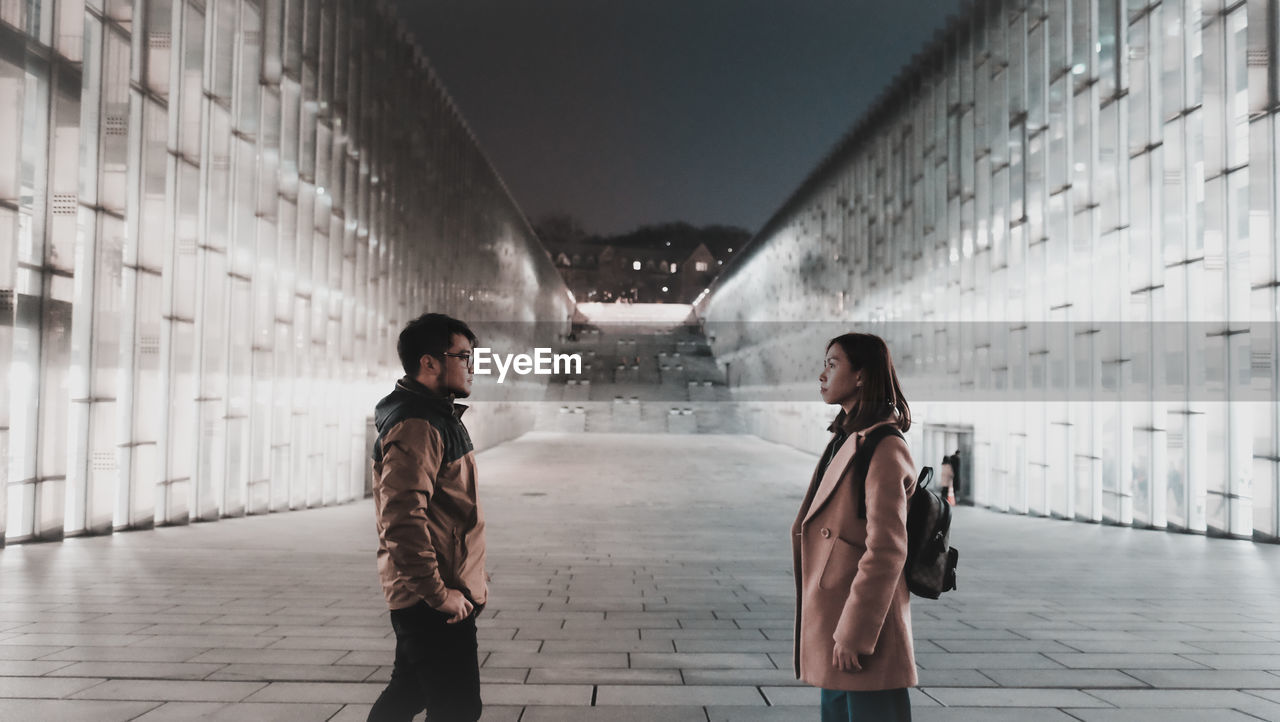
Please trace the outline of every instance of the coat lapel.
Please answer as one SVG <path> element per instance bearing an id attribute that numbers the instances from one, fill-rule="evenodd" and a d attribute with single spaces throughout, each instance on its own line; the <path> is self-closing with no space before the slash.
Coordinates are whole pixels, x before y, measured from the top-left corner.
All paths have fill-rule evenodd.
<path id="1" fill-rule="evenodd" d="M 839 449 L 828 465 L 803 521 L 807 522 L 821 508 L 834 492 L 840 479 L 853 456 L 862 438 L 857 434 L 852 434 Z"/>

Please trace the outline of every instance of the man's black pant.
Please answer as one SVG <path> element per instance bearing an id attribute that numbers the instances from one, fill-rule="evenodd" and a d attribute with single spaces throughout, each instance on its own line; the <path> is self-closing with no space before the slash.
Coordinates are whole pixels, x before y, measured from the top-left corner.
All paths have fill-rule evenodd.
<path id="1" fill-rule="evenodd" d="M 481 707 L 475 615 L 455 624 L 447 624 L 448 615 L 431 608 L 423 601 L 414 606 L 389 612 L 397 640 L 394 666 L 391 680 L 374 705 L 368 718 L 369 722 L 407 722 L 426 708 L 428 722 L 474 722 L 481 717 Z"/>

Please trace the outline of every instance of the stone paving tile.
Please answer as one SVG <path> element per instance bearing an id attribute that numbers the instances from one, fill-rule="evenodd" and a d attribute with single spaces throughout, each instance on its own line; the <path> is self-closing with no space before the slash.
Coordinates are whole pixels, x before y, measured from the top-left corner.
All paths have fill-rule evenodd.
<path id="1" fill-rule="evenodd" d="M 540 652 L 556 654 L 565 653 L 594 652 L 603 653 L 662 652 L 676 652 L 676 645 L 670 640 L 646 640 L 632 639 L 630 640 L 547 640 L 540 643 Z"/>
<path id="2" fill-rule="evenodd" d="M 794 686 L 804 684 L 795 679 L 793 671 L 789 669 L 682 669 L 681 674 L 685 684 L 697 685 L 730 684 L 757 686 L 765 685 L 786 686 Z"/>
<path id="3" fill-rule="evenodd" d="M 132 646 L 136 648 L 157 647 L 175 648 L 180 647 L 196 647 L 207 649 L 216 647 L 227 648 L 261 649 L 281 640 L 277 637 L 255 637 L 220 635 L 167 635 L 136 638 L 132 638 Z"/>
<path id="4" fill-rule="evenodd" d="M 759 689 L 772 706 L 800 707 L 812 705 L 815 713 L 819 698 L 819 691 L 811 687 L 765 687 Z M 910 702 L 913 709 L 925 708 L 938 706 L 938 702 L 930 697 L 922 689 L 914 688 L 909 690 Z"/>
<path id="5" fill-rule="evenodd" d="M 691 685 L 669 686 L 634 686 L 602 685 L 597 688 L 596 704 L 601 706 L 618 705 L 650 706 L 685 705 L 750 706 L 767 704 L 756 687 Z"/>
<path id="6" fill-rule="evenodd" d="M 216 703 L 200 702 L 168 702 L 138 718 L 135 722 L 185 722 L 189 720 L 206 720 L 210 722 L 242 722 L 250 719 L 256 722 L 325 722 L 338 713 L 342 705 L 332 704 Z"/>
<path id="7" fill-rule="evenodd" d="M 1046 653 L 1047 657 L 1067 668 L 1080 669 L 1109 669 L 1132 668 L 1155 669 L 1209 669 L 1209 667 L 1182 656 L 1171 654 L 1124 654 Z"/>
<path id="8" fill-rule="evenodd" d="M 70 647 L 42 656 L 40 660 L 147 662 L 166 662 L 209 661 L 192 659 L 206 650 L 202 648 L 170 647 Z"/>
<path id="9" fill-rule="evenodd" d="M 360 703 L 373 704 L 386 684 L 369 683 L 301 682 L 272 682 L 241 701 L 250 702 L 323 703 Z"/>
<path id="10" fill-rule="evenodd" d="M 1182 655 L 1189 659 L 1210 668 L 1221 670 L 1251 670 L 1280 671 L 1280 653 L 1274 654 L 1216 654 L 1212 655 L 1192 654 Z"/>
<path id="11" fill-rule="evenodd" d="M 656 640 L 672 640 L 676 641 L 687 640 L 761 640 L 770 639 L 759 629 L 743 629 L 734 628 L 730 629 L 639 629 L 641 639 Z"/>
<path id="12" fill-rule="evenodd" d="M 677 652 L 684 653 L 746 653 L 757 652 L 791 654 L 793 645 L 791 641 L 757 640 L 713 640 L 695 639 L 693 640 L 673 640 Z"/>
<path id="13" fill-rule="evenodd" d="M 1054 640 L 979 640 L 965 639 L 943 640 L 934 639 L 933 643 L 945 653 L 1039 653 L 1050 652 L 1071 653 L 1081 651 Z M 921 647 L 917 644 L 917 653 Z"/>
<path id="14" fill-rule="evenodd" d="M 1252 695 L 1257 696 L 1280 704 L 1280 690 L 1273 689 L 1265 690 L 1255 690 L 1249 689 L 1244 691 Z"/>
<path id="15" fill-rule="evenodd" d="M 325 637 L 286 637 L 275 639 L 268 639 L 269 644 L 266 648 L 273 649 L 298 650 L 359 650 L 374 651 L 390 647 L 394 648 L 394 639 L 376 638 Z"/>
<path id="16" fill-rule="evenodd" d="M 640 632 L 646 632 L 651 630 L 620 629 L 616 630 L 562 629 L 546 629 L 532 630 L 520 629 L 515 633 L 514 640 L 525 640 L 529 639 L 544 640 L 628 641 L 641 639 Z"/>
<path id="17" fill-rule="evenodd" d="M 952 688 L 935 688 L 928 691 L 929 696 L 946 706 L 953 707 L 963 706 L 976 707 L 1053 707 L 1057 708 L 1070 707 L 1106 707 L 1111 705 L 1081 690 L 1069 689 L 1035 688 L 998 688 L 976 689 Z"/>
<path id="18" fill-rule="evenodd" d="M 30 661 L 39 659 L 66 649 L 66 646 L 6 646 L 0 645 L 0 661 Z"/>
<path id="19" fill-rule="evenodd" d="M 372 706 L 371 702 L 370 704 L 345 704 L 334 716 L 330 718 L 329 722 L 367 722 L 367 717 Z M 489 710 L 488 706 L 485 708 L 485 715 Z"/>
<path id="20" fill-rule="evenodd" d="M 1260 671 L 1232 670 L 1165 670 L 1127 669 L 1127 673 L 1157 688 L 1172 689 L 1241 689 L 1246 688 L 1269 689 L 1280 689 L 1280 676 Z"/>
<path id="21" fill-rule="evenodd" d="M 494 624 L 505 624 L 509 622 L 549 622 L 553 621 L 564 622 L 570 621 L 579 622 L 593 622 L 602 623 L 606 621 L 606 614 L 602 612 L 550 612 L 534 610 L 515 610 L 511 611 L 501 610 L 487 618 Z M 608 620 L 616 622 L 621 615 L 611 615 Z M 630 622 L 622 622 L 628 626 L 638 626 Z M 632 615 L 642 617 L 646 615 Z"/>
<path id="22" fill-rule="evenodd" d="M 638 668 L 676 668 L 685 669 L 694 668 L 735 669 L 773 669 L 777 668 L 767 654 L 713 653 L 672 653 L 668 654 L 648 653 L 631 653 L 631 666 Z"/>
<path id="23" fill-rule="evenodd" d="M 1236 621 L 1203 621 L 1197 622 L 1193 625 L 1206 630 L 1219 631 L 1242 631 L 1252 633 L 1265 633 L 1280 634 L 1280 623 L 1270 623 L 1262 622 L 1256 618 L 1247 620 L 1243 619 Z"/>
<path id="24" fill-rule="evenodd" d="M 746 622 L 740 623 L 732 619 L 683 619 L 679 621 L 678 627 L 682 629 L 750 629 L 759 627 Z"/>
<path id="25" fill-rule="evenodd" d="M 760 606 L 752 605 L 752 611 L 736 612 L 731 617 L 736 621 L 743 622 L 757 620 L 765 620 L 780 623 L 792 621 L 793 615 L 788 609 L 773 609 L 766 605 L 778 603 L 775 601 L 762 601 Z M 752 585 L 758 587 L 762 585 L 768 581 L 760 577 L 749 580 Z M 785 604 L 788 599 L 778 600 Z M 789 587 L 788 592 L 792 591 Z"/>
<path id="26" fill-rule="evenodd" d="M 538 653 L 540 651 L 546 651 L 544 647 L 546 643 L 540 640 L 486 640 L 484 645 L 485 649 L 491 652 L 526 654 Z M 597 650 L 584 650 L 588 652 Z M 604 650 L 608 651 L 618 651 L 616 650 Z"/>
<path id="27" fill-rule="evenodd" d="M 1209 650 L 1185 642 L 1169 640 L 1115 639 L 1117 640 L 1080 640 L 1060 641 L 1055 643 L 1067 648 L 1060 650 L 1041 650 L 1045 651 L 1060 651 L 1070 653 L 1078 652 L 1088 654 L 1151 654 L 1156 655 L 1179 654 L 1185 655 L 1202 654 Z M 1275 649 L 1280 652 L 1280 645 Z"/>
<path id="28" fill-rule="evenodd" d="M 182 680 L 200 680 L 223 668 L 223 664 L 211 664 L 155 662 L 101 661 L 76 662 L 48 674 L 49 677 L 99 677 L 117 679 L 159 679 Z"/>
<path id="29" fill-rule="evenodd" d="M 767 699 L 770 705 L 777 706 L 805 706 L 810 705 L 817 706 L 820 692 L 816 689 L 808 686 L 797 687 L 787 686 L 765 686 L 760 689 L 761 694 Z"/>
<path id="30" fill-rule="evenodd" d="M 384 626 L 343 626 L 327 624 L 310 627 L 303 627 L 292 624 L 270 627 L 258 634 L 269 636 L 290 638 L 309 637 L 376 639 L 381 639 L 393 634 L 389 623 Z M 210 623 L 202 626 L 206 628 L 215 628 L 220 625 Z"/>
<path id="31" fill-rule="evenodd" d="M 6 639 L 0 639 L 0 646 L 96 646 L 111 647 L 126 646 L 139 641 L 139 637 L 122 634 L 18 634 Z"/>
<path id="32" fill-rule="evenodd" d="M 208 614 L 168 613 L 143 614 L 130 612 L 108 614 L 94 618 L 95 622 L 127 624 L 144 624 L 150 626 L 158 624 L 195 624 L 214 623 L 219 616 Z M 262 618 L 257 616 L 246 617 L 245 623 L 254 623 Z"/>
<path id="33" fill-rule="evenodd" d="M 0 720 L 11 720 L 16 722 L 41 721 L 74 722 L 124 722 L 135 719 L 161 703 L 155 702 L 112 702 L 38 699 L 0 699 Z"/>
<path id="34" fill-rule="evenodd" d="M 1125 709 L 1138 708 L 1198 709 L 1208 718 L 1226 709 L 1241 711 L 1260 719 L 1271 720 L 1280 720 L 1280 703 L 1259 696 L 1256 691 L 1244 692 L 1233 690 L 1202 689 L 1198 690 L 1089 690 L 1092 695 Z"/>
<path id="35" fill-rule="evenodd" d="M 73 664 L 71 661 L 6 661 L 0 660 L 0 676 L 25 677 L 34 677 L 44 675 Z"/>
<path id="36" fill-rule="evenodd" d="M 576 705 L 587 706 L 591 704 L 593 688 L 589 685 L 563 684 L 559 685 L 551 684 L 540 685 L 530 684 L 490 684 L 482 690 L 482 698 L 485 704 L 520 706 L 529 705 L 562 705 L 571 706 Z"/>
<path id="37" fill-rule="evenodd" d="M 1062 669 L 1064 665 L 1045 655 L 1028 653 L 918 653 L 916 657 L 917 666 L 924 669 Z"/>
<path id="38" fill-rule="evenodd" d="M 1082 722 L 1206 722 L 1204 710 L 1175 710 L 1155 708 L 1151 709 L 1139 709 L 1129 708 L 1124 710 L 1114 709 L 1070 709 L 1064 710 Z M 1215 710 L 1212 722 L 1257 722 L 1258 717 L 1233 710 Z"/>
<path id="39" fill-rule="evenodd" d="M 234 681 L 310 681 L 361 682 L 366 680 L 378 667 L 371 666 L 300 664 L 227 664 L 204 678 L 211 680 Z"/>
<path id="40" fill-rule="evenodd" d="M 540 632 L 561 630 L 567 628 L 563 620 L 559 619 L 533 620 L 514 620 L 492 619 L 480 624 L 489 634 L 497 630 L 522 630 L 535 634 Z M 576 629 L 603 630 L 609 629 L 603 622 L 596 622 L 589 625 L 580 625 L 572 628 Z M 624 628 L 629 632 L 631 628 Z"/>
<path id="41" fill-rule="evenodd" d="M 628 654 L 579 653 L 566 653 L 562 654 L 550 653 L 524 654 L 518 653 L 492 653 L 484 662 L 484 667 L 529 667 L 581 669 L 588 668 L 628 668 Z"/>
<path id="42" fill-rule="evenodd" d="M 819 709 L 815 706 L 776 706 L 763 708 L 757 707 L 742 707 L 710 706 L 706 708 L 707 719 L 711 722 L 795 722 L 799 720 L 812 720 L 817 718 Z"/>
<path id="43" fill-rule="evenodd" d="M 69 696 L 76 699 L 111 700 L 191 701 L 224 702 L 241 701 L 265 685 L 259 682 L 233 682 L 187 681 L 148 679 L 144 680 L 126 679 L 111 679 Z"/>
<path id="44" fill-rule="evenodd" d="M 614 684 L 661 685 L 678 685 L 684 683 L 692 683 L 687 676 L 683 678 L 679 670 L 665 669 L 600 668 L 592 669 L 553 668 L 534 668 L 528 671 L 527 679 L 517 680 L 530 684 L 588 684 L 593 685 Z"/>
<path id="45" fill-rule="evenodd" d="M 497 683 L 517 684 L 526 682 L 530 672 L 529 668 L 482 668 L 480 670 L 480 677 L 482 684 Z M 381 681 L 386 682 L 390 680 L 391 666 L 379 668 L 379 672 L 365 681 Z"/>
<path id="46" fill-rule="evenodd" d="M 305 650 L 220 648 L 205 651 L 191 657 L 190 662 L 209 663 L 261 664 L 327 665 L 340 663 L 354 665 L 375 665 L 390 662 L 393 656 L 392 650 L 382 653 L 349 652 L 342 650 Z M 368 654 L 376 657 L 378 661 L 374 662 L 348 660 L 344 657 L 359 654 Z M 393 648 L 395 643 L 391 643 L 388 647 Z"/>
<path id="47" fill-rule="evenodd" d="M 326 654 L 337 654 L 340 656 L 333 663 L 358 666 L 379 665 L 391 665 L 394 661 L 394 644 L 381 651 L 352 651 L 347 653 L 337 652 L 326 652 Z M 266 662 L 273 662 L 276 660 L 262 660 Z"/>
<path id="48" fill-rule="evenodd" d="M 1010 635 L 1005 639 L 1026 639 L 1053 640 L 1069 644 L 1074 640 L 1097 640 L 1110 641 L 1128 639 L 1150 639 L 1154 637 L 1142 637 L 1132 633 L 1122 631 L 1110 630 L 1082 629 L 1076 630 L 1025 628 L 1015 632 L 1004 629 L 1004 633 Z M 973 639 L 998 638 L 999 630 L 989 630 L 992 636 L 981 635 L 979 636 L 967 635 L 959 638 Z M 934 635 L 935 638 L 946 638 L 941 635 Z M 982 630 L 973 630 L 977 632 Z"/>
<path id="49" fill-rule="evenodd" d="M 300 613 L 292 609 L 284 613 L 266 614 L 268 615 L 239 613 L 200 618 L 195 615 L 189 615 L 197 618 L 188 623 L 211 625 L 246 626 L 265 624 L 284 625 L 297 629 L 309 629 L 313 630 L 326 627 L 365 627 L 389 625 L 384 619 L 380 624 L 376 619 L 368 624 L 356 624 L 350 619 L 340 619 L 334 612 L 320 613 Z M 164 620 L 168 623 L 178 623 L 178 620 Z"/>
<path id="50" fill-rule="evenodd" d="M 705 722 L 707 718 L 701 706 L 666 707 L 657 709 L 647 707 L 598 706 L 594 707 L 549 707 L 528 707 L 519 722 Z"/>
<path id="51" fill-rule="evenodd" d="M 985 669 L 982 673 L 1001 687 L 1058 688 L 1149 688 L 1149 684 L 1133 676 L 1114 669 L 1075 669 L 1061 670 L 1005 669 Z"/>
<path id="52" fill-rule="evenodd" d="M 129 635 L 149 627 L 155 627 L 155 623 L 117 623 L 103 622 L 96 619 L 86 622 L 65 622 L 59 621 L 37 622 L 21 625 L 5 632 L 7 636 L 15 636 L 19 634 L 99 635 L 107 634 L 114 635 Z M 147 635 L 153 632 L 142 631 Z"/>
<path id="53" fill-rule="evenodd" d="M 1196 654 L 1207 652 L 1213 654 L 1280 654 L 1280 642 L 1272 641 L 1232 642 L 1197 641 L 1188 645 L 1197 648 L 1191 651 Z"/>
<path id="54" fill-rule="evenodd" d="M 959 669 L 949 670 L 930 670 L 918 669 L 918 676 L 919 687 L 987 687 L 998 686 L 988 675 L 978 670 Z"/>
<path id="55" fill-rule="evenodd" d="M 0 699 L 17 697 L 26 698 L 62 698 L 103 683 L 105 679 L 97 678 L 58 678 L 36 677 L 0 677 Z"/>
<path id="56" fill-rule="evenodd" d="M 663 627 L 667 628 L 680 626 L 681 622 L 688 622 L 701 618 L 697 615 L 688 613 L 678 614 L 654 612 L 630 613 L 611 613 L 606 616 L 608 622 L 640 628 L 653 627 Z M 705 618 L 714 618 L 709 615 L 705 615 Z"/>
<path id="57" fill-rule="evenodd" d="M 1158 633 L 1154 632 L 1133 632 L 1145 639 L 1181 641 L 1190 643 L 1209 642 L 1247 642 L 1268 641 L 1265 633 L 1217 631 L 1200 629 L 1189 626 L 1183 629 L 1169 632 Z M 1107 630 L 1096 630 L 1097 633 L 1105 635 Z"/>
<path id="58" fill-rule="evenodd" d="M 1036 708 L 956 708 L 933 707 L 921 709 L 912 709 L 913 722 L 1079 722 L 1079 718 L 1057 709 L 1040 707 Z"/>

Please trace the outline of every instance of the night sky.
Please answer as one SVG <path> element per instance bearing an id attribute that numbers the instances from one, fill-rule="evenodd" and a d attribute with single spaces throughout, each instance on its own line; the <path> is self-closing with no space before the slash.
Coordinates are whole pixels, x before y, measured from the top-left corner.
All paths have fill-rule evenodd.
<path id="1" fill-rule="evenodd" d="M 961 11 L 959 0 L 422 0 L 393 0 L 496 168 L 527 215 L 534 220 L 553 211 L 571 214 L 590 232 L 615 233 L 654 223 L 729 224 L 756 231 L 951 15 Z"/>

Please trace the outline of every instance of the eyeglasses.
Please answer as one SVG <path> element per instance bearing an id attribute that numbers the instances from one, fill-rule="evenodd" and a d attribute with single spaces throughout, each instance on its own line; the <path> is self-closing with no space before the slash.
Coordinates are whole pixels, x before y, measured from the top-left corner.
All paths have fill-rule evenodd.
<path id="1" fill-rule="evenodd" d="M 472 369 L 472 353 L 468 352 L 458 353 L 444 352 L 440 355 L 447 357 L 453 357 L 462 359 L 466 369 Z"/>

